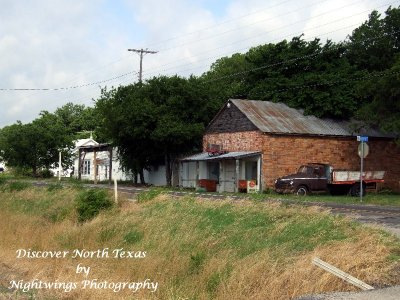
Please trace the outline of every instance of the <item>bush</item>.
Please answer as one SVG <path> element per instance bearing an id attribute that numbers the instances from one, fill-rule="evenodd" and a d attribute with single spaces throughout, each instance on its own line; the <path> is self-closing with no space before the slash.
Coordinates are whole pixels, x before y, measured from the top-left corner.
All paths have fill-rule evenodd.
<path id="1" fill-rule="evenodd" d="M 15 191 L 21 191 L 28 188 L 29 187 L 31 187 L 31 184 L 27 182 L 19 181 L 14 181 L 9 183 L 8 188 L 10 192 Z"/>
<path id="2" fill-rule="evenodd" d="M 16 177 L 32 177 L 32 170 L 28 168 L 20 167 L 12 167 L 14 168 L 10 169 L 10 173 Z"/>
<path id="3" fill-rule="evenodd" d="M 37 177 L 42 178 L 50 178 L 54 177 L 54 175 L 53 171 L 52 171 L 48 169 L 41 169 L 43 170 L 39 170 L 37 174 Z"/>
<path id="4" fill-rule="evenodd" d="M 2 185 L 6 183 L 7 181 L 7 177 L 0 175 L 0 185 Z"/>
<path id="5" fill-rule="evenodd" d="M 98 215 L 100 211 L 108 209 L 112 207 L 114 203 L 108 195 L 106 191 L 102 190 L 93 189 L 89 189 L 81 192 L 77 197 L 76 202 L 77 207 L 78 219 L 81 222 L 83 222 L 91 219 Z"/>

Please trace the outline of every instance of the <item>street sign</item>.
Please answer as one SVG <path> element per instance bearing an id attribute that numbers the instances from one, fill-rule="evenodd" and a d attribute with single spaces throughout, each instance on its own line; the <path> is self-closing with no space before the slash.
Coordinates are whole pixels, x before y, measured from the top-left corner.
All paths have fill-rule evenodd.
<path id="1" fill-rule="evenodd" d="M 358 154 L 360 158 L 366 158 L 366 157 L 369 153 L 369 147 L 367 143 L 361 142 L 358 147 Z"/>
<path id="2" fill-rule="evenodd" d="M 368 136 L 357 136 L 357 141 L 362 142 L 368 142 Z"/>

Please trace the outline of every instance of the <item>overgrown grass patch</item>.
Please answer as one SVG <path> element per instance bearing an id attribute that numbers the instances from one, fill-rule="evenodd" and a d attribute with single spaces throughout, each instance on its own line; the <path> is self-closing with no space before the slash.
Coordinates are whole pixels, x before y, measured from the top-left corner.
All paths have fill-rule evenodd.
<path id="1" fill-rule="evenodd" d="M 12 181 L 8 183 L 8 190 L 12 192 L 15 191 L 21 191 L 26 189 L 32 186 L 30 183 L 23 181 Z"/>
<path id="2" fill-rule="evenodd" d="M 394 267 L 400 260 L 400 244 L 394 238 L 375 229 L 368 229 L 343 217 L 331 215 L 326 211 L 315 208 L 249 201 L 221 201 L 187 198 L 176 198 L 163 194 L 147 194 L 145 202 L 126 202 L 122 207 L 94 216 L 90 221 L 78 223 L 74 207 L 76 198 L 81 192 L 74 189 L 63 188 L 50 191 L 43 189 L 29 189 L 16 192 L 6 192 L 0 203 L 0 225 L 3 233 L 0 248 L 4 262 L 25 268 L 27 279 L 41 274 L 41 279 L 65 281 L 75 280 L 75 270 L 78 263 L 93 267 L 90 275 L 101 280 L 115 281 L 148 278 L 159 282 L 159 290 L 154 294 L 139 292 L 136 296 L 141 299 L 289 299 L 304 294 L 352 289 L 346 283 L 332 278 L 311 264 L 311 259 L 317 256 L 372 285 L 379 285 L 400 283 L 399 275 Z M 144 259 L 127 259 L 57 260 L 57 264 L 44 260 L 33 260 L 26 264 L 21 260 L 15 260 L 15 249 L 29 247 L 40 250 L 88 249 L 125 249 L 129 251 L 147 251 Z M 118 297 L 128 299 L 133 295 L 128 292 L 115 293 L 105 290 L 78 291 L 70 295 L 75 299 L 111 299 Z M 68 213 L 63 217 L 61 209 L 64 205 Z M 17 206 L 14 201 L 21 201 Z"/>
<path id="3" fill-rule="evenodd" d="M 162 193 L 162 189 L 160 189 L 152 188 L 152 189 L 139 193 L 136 198 L 137 200 L 137 202 L 142 203 L 153 200 L 154 199 Z"/>

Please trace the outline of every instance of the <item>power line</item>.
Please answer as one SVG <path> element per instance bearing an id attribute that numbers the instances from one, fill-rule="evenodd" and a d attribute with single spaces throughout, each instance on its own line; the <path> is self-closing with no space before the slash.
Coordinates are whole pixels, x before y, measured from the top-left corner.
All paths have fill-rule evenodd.
<path id="1" fill-rule="evenodd" d="M 137 73 L 138 72 L 132 71 L 112 78 L 90 83 L 79 85 L 66 87 L 54 88 L 0 88 L 0 91 L 55 91 L 64 90 L 75 89 L 90 86 L 99 84 L 107 82 L 121 78 L 132 74 Z"/>
<path id="2" fill-rule="evenodd" d="M 244 26 L 239 27 L 227 30 L 214 35 L 192 41 L 187 43 L 183 43 L 170 48 L 162 49 L 160 50 L 165 51 L 171 50 L 187 45 L 197 43 L 202 41 L 207 40 L 227 34 L 253 25 L 283 17 L 312 6 L 315 4 L 319 4 L 323 2 L 316 2 L 308 6 L 292 11 L 288 12 L 284 14 L 260 20 L 258 20 Z M 359 1 L 342 6 L 333 10 L 327 11 L 309 18 L 300 20 L 278 28 L 270 31 L 268 33 L 294 25 L 300 23 L 314 19 L 339 10 L 349 7 L 364 1 L 364 0 Z M 387 6 L 392 4 L 395 2 L 390 3 L 381 6 Z M 367 10 L 361 13 L 369 12 L 371 10 Z M 325 2 L 329 0 L 325 0 Z"/>

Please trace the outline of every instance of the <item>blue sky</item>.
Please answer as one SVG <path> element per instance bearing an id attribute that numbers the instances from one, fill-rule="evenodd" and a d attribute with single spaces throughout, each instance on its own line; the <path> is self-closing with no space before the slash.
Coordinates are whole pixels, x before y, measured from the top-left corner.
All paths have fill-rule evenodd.
<path id="1" fill-rule="evenodd" d="M 137 80 L 137 73 L 139 66 L 139 56 L 126 50 L 130 48 L 148 48 L 160 52 L 144 57 L 144 79 L 160 75 L 200 75 L 218 58 L 240 52 L 246 52 L 249 48 L 266 43 L 275 43 L 303 33 L 306 40 L 320 37 L 323 41 L 327 39 L 342 40 L 364 21 L 373 9 L 384 11 L 389 5 L 398 6 L 400 1 L 380 0 L 274 0 L 270 1 L 260 0 L 148 0 L 144 1 L 134 0 L 40 0 L 28 1 L 0 0 L 0 88 L 12 89 L 29 88 L 55 88 L 86 85 L 80 88 L 52 91 L 0 91 L 0 103 L 2 108 L 0 127 L 14 123 L 18 120 L 29 122 L 38 116 L 41 110 L 53 111 L 68 102 L 89 105 L 99 96 L 100 86 L 114 86 L 125 85 Z M 102 84 L 93 84 L 105 80 Z"/>

